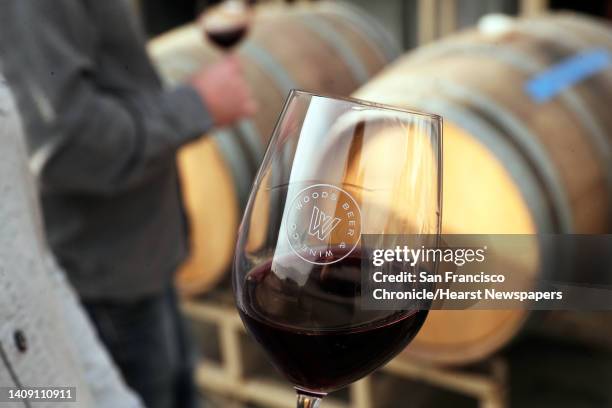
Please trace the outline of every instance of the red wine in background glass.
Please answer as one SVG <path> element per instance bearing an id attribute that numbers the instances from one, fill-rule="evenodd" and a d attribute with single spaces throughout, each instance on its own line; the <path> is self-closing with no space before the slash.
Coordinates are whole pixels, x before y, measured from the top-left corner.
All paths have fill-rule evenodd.
<path id="1" fill-rule="evenodd" d="M 244 25 L 231 27 L 220 29 L 209 30 L 205 30 L 207 36 L 209 40 L 219 47 L 225 50 L 229 50 L 239 43 L 244 37 L 248 30 L 247 24 Z"/>
<path id="2" fill-rule="evenodd" d="M 266 351 L 273 363 L 296 387 L 312 392 L 326 393 L 343 387 L 365 376 L 397 355 L 413 338 L 421 327 L 427 315 L 427 310 L 399 311 L 391 315 L 375 311 L 363 310 L 357 300 L 361 289 L 361 255 L 356 252 L 335 263 L 326 265 L 314 265 L 305 284 L 300 286 L 290 279 L 281 279 L 274 273 L 271 260 L 246 273 L 242 302 L 239 311 L 245 326 Z M 284 257 L 283 265 L 304 262 L 295 255 Z M 349 315 L 352 321 L 364 321 L 359 325 L 353 326 L 341 325 Z M 292 325 L 284 325 L 278 321 L 291 321 Z M 311 329 L 299 328 L 300 324 Z M 316 325 L 325 329 L 315 329 Z"/>
<path id="3" fill-rule="evenodd" d="M 251 11 L 251 3 L 238 0 L 227 0 L 213 7 L 204 14 L 202 22 L 204 31 L 208 39 L 215 45 L 224 50 L 228 51 L 235 46 L 244 38 L 248 31 Z"/>

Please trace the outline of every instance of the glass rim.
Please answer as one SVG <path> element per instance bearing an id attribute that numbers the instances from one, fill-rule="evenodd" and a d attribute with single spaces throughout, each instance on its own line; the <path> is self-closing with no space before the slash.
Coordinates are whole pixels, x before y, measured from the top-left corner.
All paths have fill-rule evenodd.
<path id="1" fill-rule="evenodd" d="M 352 97 L 342 96 L 331 94 L 323 94 L 316 92 L 308 91 L 298 88 L 294 88 L 289 91 L 288 99 L 295 95 L 304 95 L 317 97 L 326 99 L 343 101 L 355 104 L 379 109 L 396 111 L 413 115 L 425 117 L 431 120 L 435 120 L 442 123 L 443 119 L 442 115 L 400 107 L 393 105 L 369 101 Z"/>

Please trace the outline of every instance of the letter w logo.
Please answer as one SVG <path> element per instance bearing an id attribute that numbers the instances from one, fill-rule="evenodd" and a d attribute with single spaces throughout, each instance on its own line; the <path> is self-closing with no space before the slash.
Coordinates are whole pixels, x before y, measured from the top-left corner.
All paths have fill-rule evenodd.
<path id="1" fill-rule="evenodd" d="M 333 220 L 331 216 L 328 216 L 316 206 L 313 207 L 309 229 L 309 234 L 316 237 L 320 240 L 326 239 L 332 231 L 338 224 L 341 221 L 340 218 L 333 218 Z"/>

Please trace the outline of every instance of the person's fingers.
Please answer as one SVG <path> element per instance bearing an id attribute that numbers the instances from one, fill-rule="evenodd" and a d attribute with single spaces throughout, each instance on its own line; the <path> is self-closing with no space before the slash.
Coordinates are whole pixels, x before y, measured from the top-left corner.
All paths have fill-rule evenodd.
<path id="1" fill-rule="evenodd" d="M 226 61 L 234 63 L 235 62 L 238 60 L 238 55 L 235 53 L 225 53 L 227 54 L 223 54 L 222 58 Z"/>
<path id="2" fill-rule="evenodd" d="M 231 54 L 225 57 L 225 63 L 229 68 L 232 72 L 237 73 L 241 72 L 242 70 L 241 64 L 239 59 L 236 55 L 232 54 Z"/>
<path id="3" fill-rule="evenodd" d="M 241 101 L 252 101 L 253 99 L 253 98 L 250 92 L 247 87 L 242 87 L 241 92 L 239 92 L 239 97 Z"/>
<path id="4" fill-rule="evenodd" d="M 253 100 L 251 99 L 252 100 L 248 100 L 245 105 L 244 108 L 246 115 L 250 116 L 254 115 L 257 111 L 258 107 L 257 103 Z"/>
<path id="5" fill-rule="evenodd" d="M 257 110 L 257 104 L 253 96 L 251 88 L 240 69 L 240 63 L 237 57 L 233 55 L 229 55 L 216 64 L 201 72 L 192 78 L 192 82 L 199 91 L 210 110 L 216 124 L 222 126 L 233 122 L 245 116 L 253 116 Z"/>

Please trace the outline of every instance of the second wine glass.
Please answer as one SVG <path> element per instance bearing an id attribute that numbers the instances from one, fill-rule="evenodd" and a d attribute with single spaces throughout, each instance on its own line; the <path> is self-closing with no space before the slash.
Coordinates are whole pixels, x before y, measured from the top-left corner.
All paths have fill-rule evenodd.
<path id="1" fill-rule="evenodd" d="M 248 32 L 251 22 L 254 2 L 250 2 L 242 0 L 224 0 L 220 4 L 213 6 L 204 12 L 201 18 L 201 24 L 207 38 L 214 44 L 225 52 L 229 52 L 241 42 Z"/>

